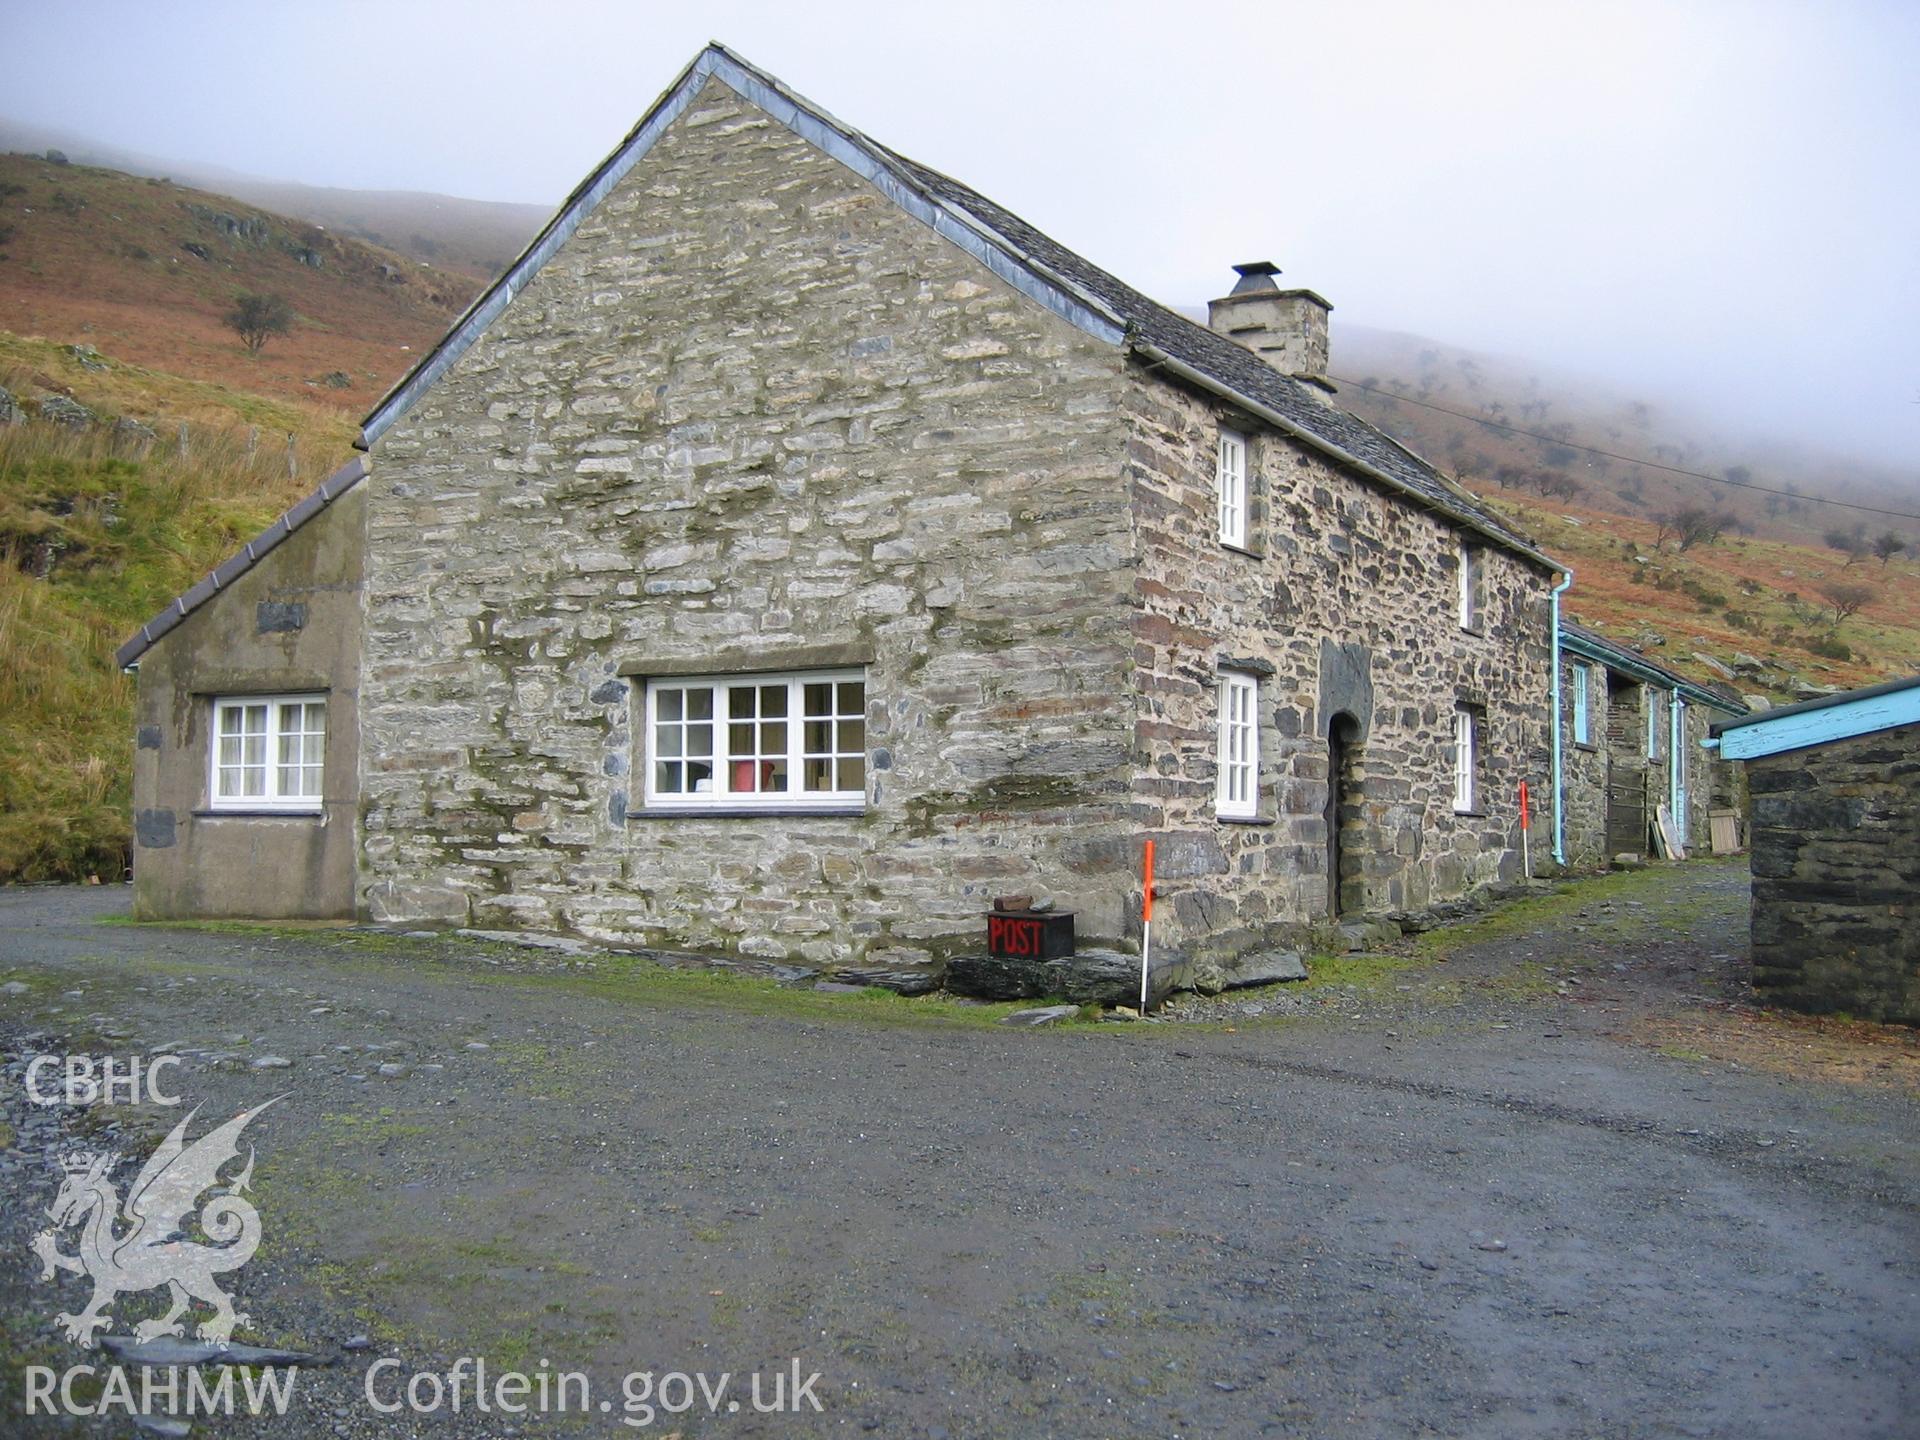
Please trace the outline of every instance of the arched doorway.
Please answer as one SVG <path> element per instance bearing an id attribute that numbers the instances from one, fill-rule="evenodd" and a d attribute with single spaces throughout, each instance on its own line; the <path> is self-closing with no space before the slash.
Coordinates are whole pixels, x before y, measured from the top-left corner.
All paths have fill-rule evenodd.
<path id="1" fill-rule="evenodd" d="M 1359 798 L 1360 725 L 1354 716 L 1344 710 L 1331 717 L 1328 726 L 1328 781 L 1326 807 L 1328 915 L 1334 919 L 1364 907 L 1358 851 L 1361 832 Z"/>

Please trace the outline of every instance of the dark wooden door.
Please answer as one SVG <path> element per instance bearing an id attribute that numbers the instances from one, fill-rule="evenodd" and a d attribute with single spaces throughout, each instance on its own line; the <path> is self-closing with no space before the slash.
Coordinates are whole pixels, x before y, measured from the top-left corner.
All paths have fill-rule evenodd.
<path id="1" fill-rule="evenodd" d="M 1647 852 L 1648 820 L 1645 788 L 1646 772 L 1644 767 L 1621 764 L 1610 757 L 1607 770 L 1606 845 L 1608 854 L 1630 853 L 1643 855 Z"/>

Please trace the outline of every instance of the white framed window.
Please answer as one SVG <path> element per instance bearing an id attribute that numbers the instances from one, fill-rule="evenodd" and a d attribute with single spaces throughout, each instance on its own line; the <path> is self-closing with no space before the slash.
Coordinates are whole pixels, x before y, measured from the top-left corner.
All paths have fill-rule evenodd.
<path id="1" fill-rule="evenodd" d="M 1216 813 L 1220 818 L 1253 818 L 1257 814 L 1259 761 L 1258 681 L 1249 675 L 1223 671 L 1219 683 L 1219 711 Z"/>
<path id="2" fill-rule="evenodd" d="M 1574 743 L 1581 745 L 1591 745 L 1590 682 L 1590 667 L 1584 664 L 1577 664 L 1572 667 L 1572 726 Z"/>
<path id="3" fill-rule="evenodd" d="M 214 702 L 209 796 L 212 809 L 317 811 L 321 806 L 326 732 L 326 700 L 322 694 L 217 698 Z"/>
<path id="4" fill-rule="evenodd" d="M 1456 813 L 1471 813 L 1476 809 L 1477 791 L 1476 776 L 1478 745 L 1477 719 L 1472 709 L 1460 708 L 1454 714 L 1454 784 L 1453 807 Z"/>
<path id="5" fill-rule="evenodd" d="M 1459 548 L 1459 623 L 1462 628 L 1471 631 L 1480 631 L 1483 623 L 1484 556 L 1482 547 L 1463 541 Z"/>
<path id="6" fill-rule="evenodd" d="M 1247 440 L 1242 434 L 1224 428 L 1219 431 L 1217 463 L 1218 532 L 1221 543 L 1242 547 L 1247 545 L 1248 497 L 1247 468 Z"/>
<path id="7" fill-rule="evenodd" d="M 644 800 L 648 808 L 697 810 L 720 808 L 840 808 L 863 805 L 866 792 L 865 673 L 855 669 L 716 677 L 670 677 L 646 682 Z"/>
<path id="8" fill-rule="evenodd" d="M 1663 726 L 1664 692 L 1649 686 L 1646 691 L 1647 729 L 1646 756 L 1651 761 L 1659 760 L 1661 752 L 1661 733 Z"/>

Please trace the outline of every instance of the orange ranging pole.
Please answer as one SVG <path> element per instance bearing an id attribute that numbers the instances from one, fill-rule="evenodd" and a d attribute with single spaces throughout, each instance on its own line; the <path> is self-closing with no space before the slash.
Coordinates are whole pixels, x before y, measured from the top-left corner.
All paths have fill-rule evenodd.
<path id="1" fill-rule="evenodd" d="M 1523 778 L 1519 783 L 1519 804 L 1522 829 L 1523 874 L 1529 881 L 1531 878 L 1529 799 L 1528 783 Z"/>
<path id="2" fill-rule="evenodd" d="M 1145 842 L 1143 921 L 1150 923 L 1153 911 L 1154 887 L 1155 841 L 1148 838 Z"/>
<path id="3" fill-rule="evenodd" d="M 1524 779 L 1519 782 L 1519 800 L 1520 814 L 1523 830 L 1529 829 L 1529 792 L 1527 783 Z"/>

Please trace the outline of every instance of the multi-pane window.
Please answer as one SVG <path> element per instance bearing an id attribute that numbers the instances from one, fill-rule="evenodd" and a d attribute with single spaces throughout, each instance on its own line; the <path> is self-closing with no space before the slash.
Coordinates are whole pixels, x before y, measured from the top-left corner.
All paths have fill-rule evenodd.
<path id="1" fill-rule="evenodd" d="M 1572 719 L 1573 739 L 1577 745 L 1591 745 L 1590 690 L 1590 666 L 1577 664 L 1572 667 Z"/>
<path id="2" fill-rule="evenodd" d="M 1459 622 L 1462 628 L 1472 631 L 1480 631 L 1483 620 L 1484 555 L 1482 547 L 1462 542 L 1459 552 Z"/>
<path id="3" fill-rule="evenodd" d="M 1222 428 L 1218 438 L 1217 473 L 1218 523 L 1219 538 L 1222 543 L 1244 547 L 1247 542 L 1248 494 L 1247 475 L 1247 444 L 1245 436 Z"/>
<path id="4" fill-rule="evenodd" d="M 1220 676 L 1217 785 L 1216 806 L 1218 815 L 1225 818 L 1253 818 L 1257 812 L 1259 752 L 1257 708 L 1257 681 L 1248 675 L 1225 673 Z"/>
<path id="5" fill-rule="evenodd" d="M 1648 686 L 1646 692 L 1647 720 L 1647 739 L 1646 752 L 1648 760 L 1658 760 L 1661 753 L 1660 737 L 1663 726 L 1664 692 Z"/>
<path id="6" fill-rule="evenodd" d="M 859 670 L 724 678 L 676 678 L 651 681 L 646 688 L 645 800 L 649 807 L 694 809 L 723 806 L 840 807 L 864 803 L 866 782 L 865 683 Z"/>
<path id="7" fill-rule="evenodd" d="M 321 803 L 326 729 L 326 702 L 322 696 L 274 696 L 215 700 L 210 804 L 214 809 L 262 809 L 317 810 Z"/>
<path id="8" fill-rule="evenodd" d="M 1476 803 L 1476 775 L 1478 740 L 1475 714 L 1469 709 L 1461 708 L 1456 710 L 1454 717 L 1454 785 L 1453 807 L 1456 812 L 1465 813 L 1474 811 Z"/>

